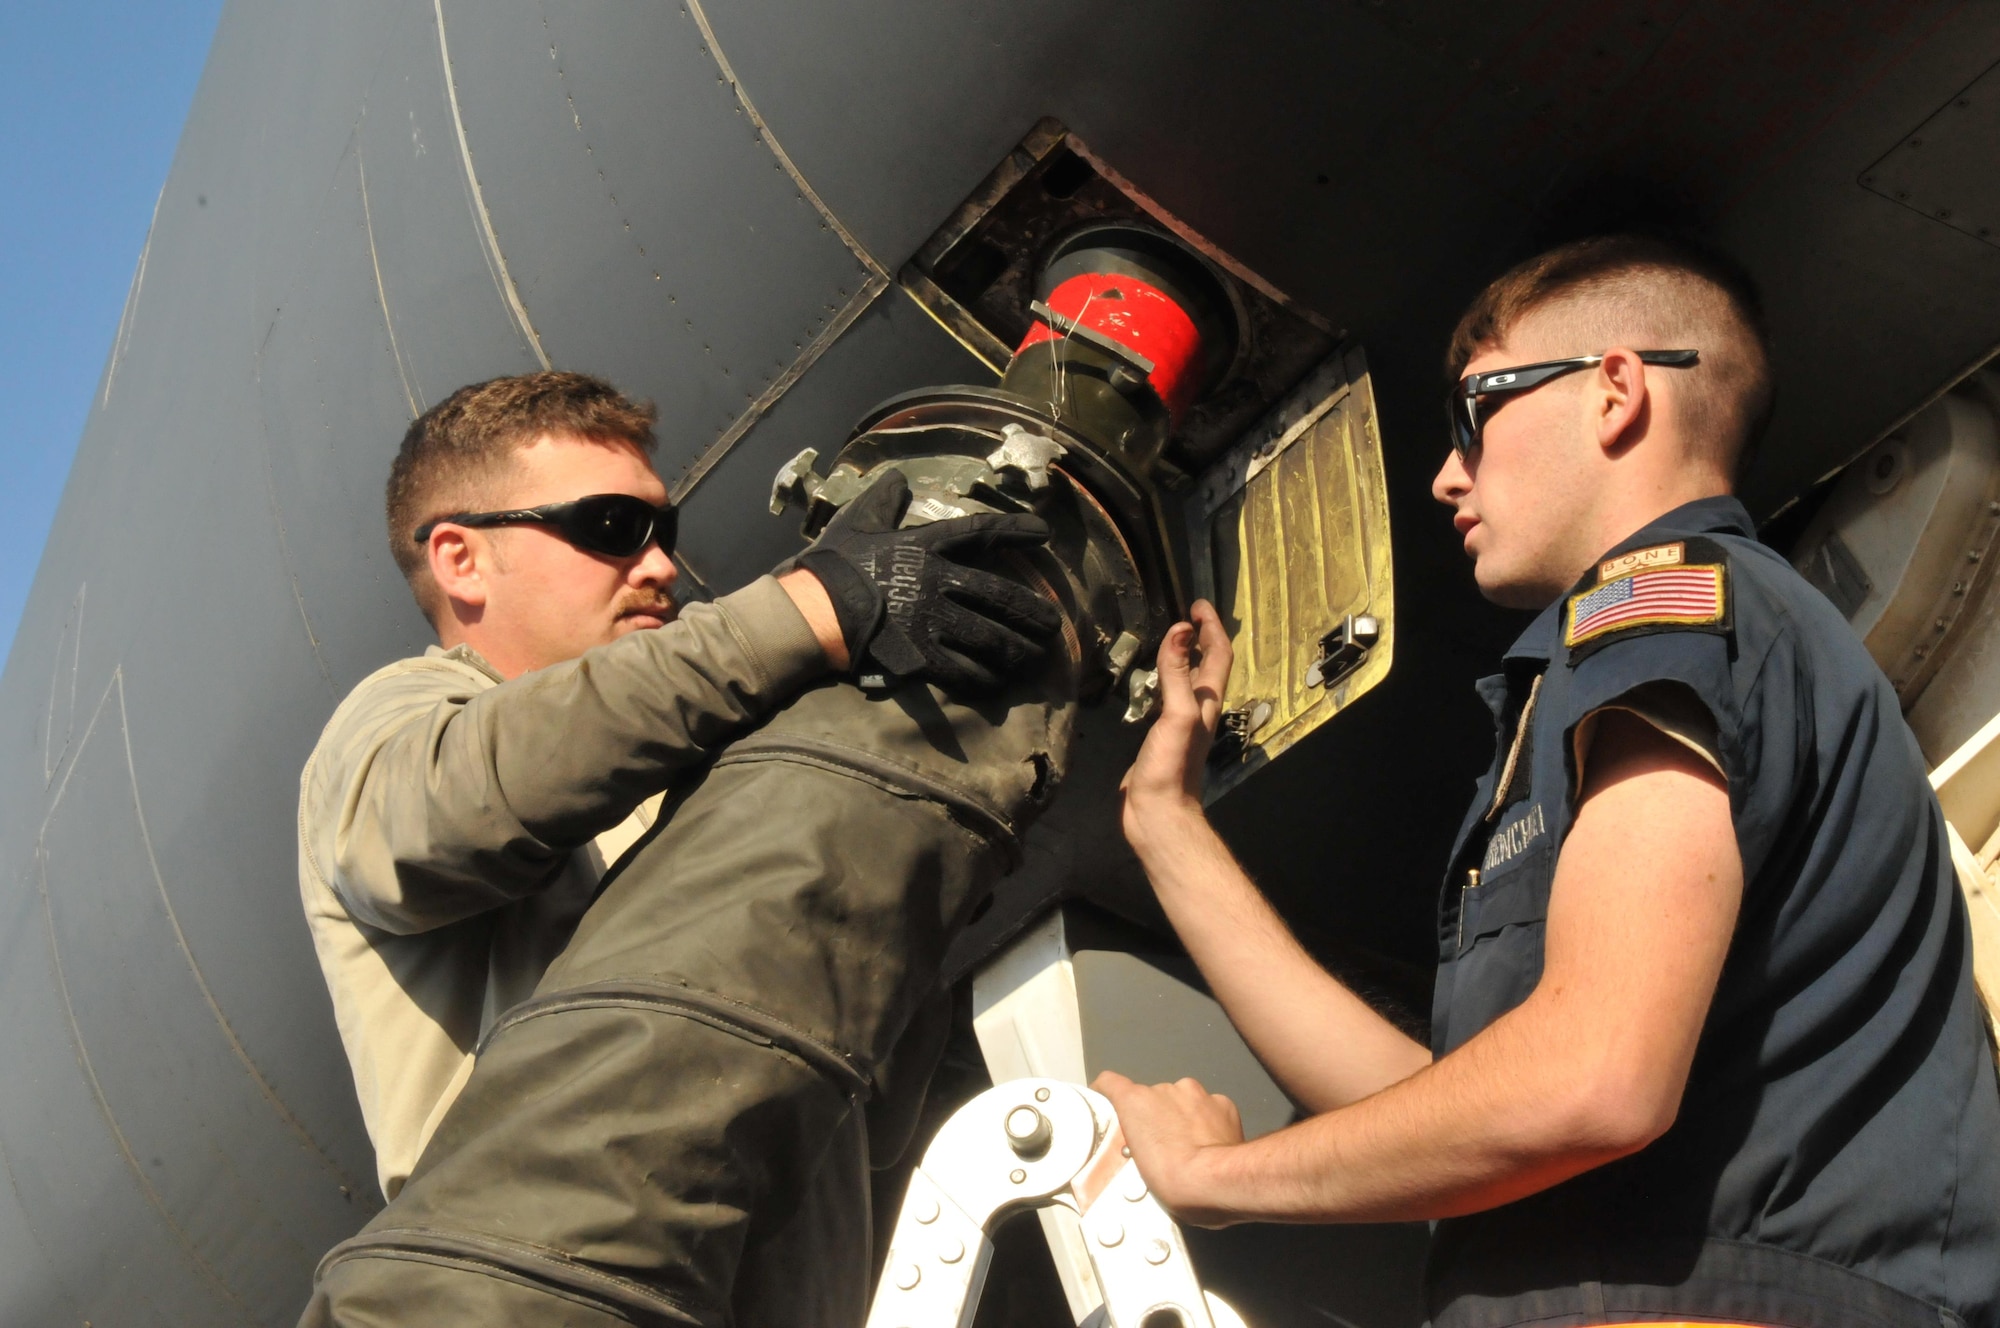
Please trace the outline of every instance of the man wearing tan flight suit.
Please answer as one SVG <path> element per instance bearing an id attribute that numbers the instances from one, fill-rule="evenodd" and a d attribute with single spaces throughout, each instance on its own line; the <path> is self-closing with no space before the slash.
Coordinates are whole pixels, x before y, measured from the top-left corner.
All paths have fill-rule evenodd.
<path id="1" fill-rule="evenodd" d="M 910 669 L 943 685 L 986 682 L 1040 656 L 1024 631 L 1047 615 L 1016 586 L 945 557 L 965 532 L 941 522 L 921 534 L 938 569 L 915 598 L 890 607 L 867 570 L 833 550 L 711 603 L 675 610 L 674 511 L 652 464 L 654 410 L 585 375 L 547 371 L 465 387 L 412 423 L 391 473 L 386 501 L 391 548 L 440 644 L 364 679 L 336 710 L 302 773 L 299 820 L 301 893 L 388 1198 L 395 1198 L 473 1069 L 475 1047 L 502 1014 L 528 997 L 589 908 L 606 869 L 651 826 L 663 791 L 823 675 L 895 647 Z M 980 538 L 1032 544 L 1044 536 L 1033 518 L 978 517 Z"/>

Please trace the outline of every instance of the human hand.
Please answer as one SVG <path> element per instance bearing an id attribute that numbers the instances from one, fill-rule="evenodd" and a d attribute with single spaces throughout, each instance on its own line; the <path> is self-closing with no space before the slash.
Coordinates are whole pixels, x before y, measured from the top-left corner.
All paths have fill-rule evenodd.
<path id="1" fill-rule="evenodd" d="M 1134 762 L 1121 783 L 1122 823 L 1126 835 L 1136 848 L 1156 817 L 1184 812 L 1199 813 L 1205 762 L 1219 722 L 1223 697 L 1233 661 L 1233 649 L 1215 608 L 1206 601 L 1196 601 L 1191 610 L 1191 620 L 1171 627 L 1159 647 L 1157 662 L 1161 708 Z"/>
<path id="2" fill-rule="evenodd" d="M 1185 1077 L 1171 1084 L 1141 1085 L 1113 1071 L 1104 1071 L 1092 1082 L 1092 1088 L 1112 1100 L 1128 1151 L 1151 1192 L 1176 1219 L 1196 1226 L 1221 1227 L 1237 1220 L 1223 1201 L 1216 1168 L 1221 1151 L 1244 1142 L 1240 1113 L 1229 1097 L 1210 1093 L 1195 1079 Z"/>
<path id="3" fill-rule="evenodd" d="M 1060 610 L 1052 601 L 1009 578 L 959 561 L 1007 549 L 1039 546 L 1048 539 L 1048 527 L 1039 517 L 1023 513 L 983 513 L 905 528 L 898 527 L 912 496 L 903 473 L 890 469 L 836 513 L 797 564 L 821 580 L 834 606 L 855 671 L 877 669 L 893 680 L 928 678 L 952 690 L 991 690 L 1044 657 L 1044 641 L 1061 626 Z"/>

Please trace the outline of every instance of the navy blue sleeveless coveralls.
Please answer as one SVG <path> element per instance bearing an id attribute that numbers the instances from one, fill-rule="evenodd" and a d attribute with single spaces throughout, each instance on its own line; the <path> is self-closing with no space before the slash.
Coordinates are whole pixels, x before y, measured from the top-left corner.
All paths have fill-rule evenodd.
<path id="1" fill-rule="evenodd" d="M 1504 672 L 1478 684 L 1495 717 L 1499 748 L 1460 833 L 1442 895 L 1432 1051 L 1445 1056 L 1525 999 L 1542 974 L 1544 925 L 1556 860 L 1575 813 L 1574 729 L 1585 716 L 1645 684 L 1680 683 L 1713 715 L 1746 882 L 1741 914 L 1674 1126 L 1644 1150 L 1507 1206 L 1437 1224 L 1426 1288 L 1438 1328 L 1706 1317 L 1776 1325 L 2000 1325 L 2000 1090 L 1971 980 L 1968 922 L 1924 762 L 1888 684 L 1836 610 L 1755 537 L 1746 511 L 1732 498 L 1709 498 L 1669 512 L 1606 556 L 1681 544 L 1674 557 L 1725 566 L 1727 615 L 1717 623 L 1611 631 L 1575 650 L 1565 644 L 1567 596 L 1542 614 L 1504 657 Z M 1575 593 L 1587 594 L 1605 573 L 1593 569 Z M 1532 688 L 1532 716 L 1515 742 Z"/>

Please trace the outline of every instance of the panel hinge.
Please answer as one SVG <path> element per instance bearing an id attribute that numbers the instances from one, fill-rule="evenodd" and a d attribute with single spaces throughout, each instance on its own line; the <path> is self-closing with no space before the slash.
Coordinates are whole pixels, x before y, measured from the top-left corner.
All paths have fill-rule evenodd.
<path id="1" fill-rule="evenodd" d="M 1209 758 L 1210 763 L 1220 765 L 1246 757 L 1253 735 L 1270 721 L 1276 709 L 1269 700 L 1252 699 L 1222 712 Z"/>

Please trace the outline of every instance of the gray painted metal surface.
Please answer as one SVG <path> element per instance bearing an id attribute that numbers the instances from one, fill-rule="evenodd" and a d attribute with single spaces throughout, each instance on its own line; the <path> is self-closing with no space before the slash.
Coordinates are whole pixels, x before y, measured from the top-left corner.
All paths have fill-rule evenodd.
<path id="1" fill-rule="evenodd" d="M 426 642 L 382 538 L 380 483 L 407 419 L 463 381 L 550 364 L 603 372 L 662 406 L 662 468 L 686 496 L 690 564 L 716 590 L 742 583 L 794 544 L 790 524 L 762 514 L 771 471 L 802 445 L 835 445 L 858 413 L 889 392 L 985 374 L 887 278 L 1041 115 L 1058 116 L 1125 174 L 1244 263 L 1367 345 L 1378 380 L 1403 597 L 1397 669 L 1378 693 L 1221 804 L 1221 820 L 1303 930 L 1401 959 L 1420 990 L 1440 850 L 1482 742 L 1483 713 L 1466 687 L 1513 624 L 1480 604 L 1424 488 L 1437 458 L 1436 359 L 1453 315 L 1483 276 L 1542 240 L 1645 209 L 1695 221 L 1742 254 L 1766 285 L 1779 345 L 1781 415 L 1747 496 L 1767 512 L 1858 451 L 2000 343 L 2000 248 L 1859 178 L 2000 60 L 2000 11 L 1987 4 L 1866 3 L 1817 10 L 1664 0 L 1606 5 L 1000 3 L 502 0 L 237 1 L 224 16 L 0 691 L 0 1323 L 285 1324 L 320 1253 L 375 1207 L 369 1154 L 296 898 L 293 825 L 296 771 L 337 697 L 373 668 Z M 1044 845 L 1038 864 L 1094 863 L 1115 906 L 1147 912 L 1106 824 L 1070 823 L 1080 851 Z M 1992 161 L 1992 120 L 1954 124 L 1954 152 Z"/>

